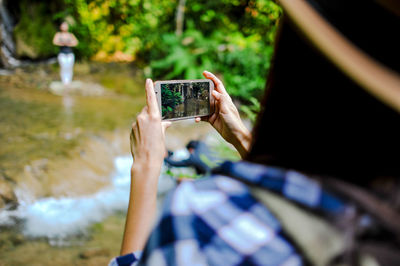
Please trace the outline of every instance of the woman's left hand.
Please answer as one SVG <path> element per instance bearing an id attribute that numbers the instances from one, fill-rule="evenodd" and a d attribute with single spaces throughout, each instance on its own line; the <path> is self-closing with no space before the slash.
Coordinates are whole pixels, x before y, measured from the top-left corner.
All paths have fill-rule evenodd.
<path id="1" fill-rule="evenodd" d="M 127 254 L 135 251 L 142 250 L 150 233 L 156 212 L 158 179 L 165 154 L 165 131 L 171 122 L 162 122 L 160 113 L 155 95 L 153 82 L 148 78 L 146 81 L 146 105 L 137 117 L 136 121 L 132 125 L 131 138 L 131 151 L 134 161 L 131 171 L 131 186 L 129 203 L 123 240 L 121 250 L 121 255 Z"/>
<path id="2" fill-rule="evenodd" d="M 160 171 L 162 163 L 165 156 L 165 130 L 170 126 L 171 122 L 162 122 L 160 113 L 157 102 L 153 83 L 151 79 L 146 79 L 146 105 L 137 117 L 136 121 L 132 125 L 131 138 L 130 136 L 131 146 L 131 152 L 134 159 L 134 163 L 133 167 L 138 167 L 142 170 L 148 170 L 152 169 Z"/>

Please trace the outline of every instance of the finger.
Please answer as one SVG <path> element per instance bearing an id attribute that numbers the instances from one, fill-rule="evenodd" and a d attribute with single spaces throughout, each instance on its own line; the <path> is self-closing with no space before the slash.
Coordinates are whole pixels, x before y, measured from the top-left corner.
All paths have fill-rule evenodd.
<path id="1" fill-rule="evenodd" d="M 212 91 L 212 96 L 218 101 L 220 101 L 222 97 L 222 94 L 215 90 Z"/>
<path id="2" fill-rule="evenodd" d="M 136 122 L 134 127 L 132 127 L 131 135 L 132 139 L 132 143 L 135 144 L 137 143 L 138 139 L 140 139 L 140 134 L 139 125 L 141 124 Z"/>
<path id="3" fill-rule="evenodd" d="M 134 132 L 132 127 L 130 134 L 130 143 L 132 144 L 134 140 Z"/>
<path id="4" fill-rule="evenodd" d="M 132 127 L 130 135 L 130 149 L 132 157 L 133 159 L 134 157 L 134 151 L 133 149 L 135 148 L 133 148 L 135 144 L 135 134 L 134 129 L 137 127 L 133 125 L 132 126 Z"/>
<path id="5" fill-rule="evenodd" d="M 195 122 L 198 123 L 202 121 L 206 121 L 207 122 L 209 118 L 209 116 L 204 116 L 200 117 L 196 117 L 195 119 Z"/>
<path id="6" fill-rule="evenodd" d="M 208 121 L 209 123 L 213 125 L 215 121 L 220 114 L 220 109 L 219 104 L 215 104 L 215 108 L 214 113 L 209 116 Z"/>
<path id="7" fill-rule="evenodd" d="M 169 127 L 170 127 L 172 123 L 169 121 L 165 121 L 161 123 L 162 127 L 162 131 L 164 135 L 166 131 Z"/>
<path id="8" fill-rule="evenodd" d="M 136 140 L 140 139 L 140 128 L 142 123 L 143 123 L 147 116 L 146 111 L 147 113 L 147 108 L 146 105 L 138 115 L 136 118 L 135 126 L 133 128 L 134 140 L 136 143 Z"/>
<path id="9" fill-rule="evenodd" d="M 200 118 L 202 122 L 203 121 L 209 121 L 209 116 L 204 116 Z"/>
<path id="10" fill-rule="evenodd" d="M 210 79 L 214 82 L 215 86 L 215 89 L 221 93 L 226 94 L 227 94 L 226 89 L 225 89 L 223 84 L 221 80 L 216 77 L 215 75 L 210 72 L 206 71 L 204 71 L 203 74 L 206 78 Z"/>
<path id="11" fill-rule="evenodd" d="M 224 104 L 224 98 L 222 94 L 216 91 L 213 91 L 212 94 L 215 100 L 214 103 L 214 109 L 215 107 L 214 113 L 218 113 L 221 106 L 222 105 Z"/>
<path id="12" fill-rule="evenodd" d="M 153 81 L 150 79 L 146 79 L 146 98 L 148 110 L 149 113 L 154 114 L 159 114 L 158 106 L 156 96 L 155 94 Z"/>
<path id="13" fill-rule="evenodd" d="M 144 119 L 145 121 L 147 116 L 148 118 L 148 107 L 146 106 L 144 106 L 140 112 L 140 113 L 137 114 L 135 123 L 135 127 L 139 127 L 140 124 L 143 123 Z M 132 127 L 133 129 L 133 126 Z"/>
<path id="14" fill-rule="evenodd" d="M 216 119 L 217 119 L 217 115 L 218 114 L 214 113 L 209 117 L 209 120 L 208 120 L 211 125 L 213 125 Z"/>

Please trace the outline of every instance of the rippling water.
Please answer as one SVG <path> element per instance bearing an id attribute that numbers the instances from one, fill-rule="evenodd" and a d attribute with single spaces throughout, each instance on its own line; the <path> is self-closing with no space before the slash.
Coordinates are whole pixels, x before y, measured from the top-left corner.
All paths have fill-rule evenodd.
<path id="1" fill-rule="evenodd" d="M 91 224 L 102 221 L 106 217 L 116 211 L 125 211 L 128 205 L 130 182 L 130 169 L 132 162 L 131 156 L 121 156 L 114 159 L 115 171 L 112 177 L 112 185 L 92 195 L 81 197 L 71 198 L 65 197 L 57 198 L 51 197 L 38 200 L 31 204 L 27 204 L 22 201 L 16 210 L 0 212 L 0 225 L 14 225 L 16 219 L 24 221 L 24 225 L 22 231 L 25 236 L 32 237 L 49 237 L 50 243 L 57 244 L 57 240 L 61 240 L 69 236 L 85 234 L 86 230 Z M 174 182 L 169 176 L 161 175 L 158 190 L 159 194 L 163 194 L 174 186 Z M 179 156 L 185 156 L 185 152 L 181 151 Z"/>
<path id="2" fill-rule="evenodd" d="M 128 137 L 124 132 L 145 103 L 144 82 L 141 72 L 126 65 L 99 65 L 92 63 L 77 63 L 75 69 L 76 78 L 85 82 L 101 84 L 117 94 L 106 94 L 100 97 L 87 97 L 71 94 L 62 97 L 49 93 L 48 85 L 53 81 L 58 79 L 58 72 L 48 66 L 39 66 L 16 71 L 8 76 L 0 76 L 0 180 L 3 173 L 13 181 L 5 181 L 14 191 L 18 198 L 19 207 L 15 210 L 0 209 L 0 265 L 106 265 L 109 258 L 105 254 L 86 259 L 79 255 L 86 250 L 102 249 L 113 255 L 118 254 L 124 223 L 124 213 L 127 207 L 129 197 L 131 156 L 114 157 L 114 169 L 112 162 L 114 156 L 129 152 Z M 175 150 L 175 159 L 182 159 L 188 155 L 184 147 L 188 141 L 196 139 L 205 140 L 210 147 L 221 148 L 220 143 L 225 143 L 209 124 L 184 120 L 177 122 L 167 131 L 166 147 L 171 150 Z M 175 182 L 167 175 L 161 175 L 159 186 L 159 203 L 164 193 L 174 186 Z M 169 173 L 176 177 L 194 175 L 193 169 L 177 169 L 173 168 Z M 44 249 L 47 256 L 39 256 Z M 98 154 L 106 154 L 107 156 L 95 156 Z M 62 198 L 58 195 L 70 195 Z M 222 153 L 227 149 L 219 149 Z M 111 168 L 114 172 L 109 175 Z"/>

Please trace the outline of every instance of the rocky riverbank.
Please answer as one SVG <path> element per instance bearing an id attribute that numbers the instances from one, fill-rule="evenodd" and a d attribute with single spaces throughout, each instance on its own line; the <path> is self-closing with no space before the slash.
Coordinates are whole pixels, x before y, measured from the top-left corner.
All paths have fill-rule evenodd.
<path id="1" fill-rule="evenodd" d="M 105 219 L 105 220 L 90 227 L 88 235 L 84 237 L 79 237 L 70 240 L 70 244 L 66 246 L 58 246 L 50 245 L 46 239 L 31 239 L 16 231 L 9 230 L 0 232 L 0 266 L 28 265 L 36 265 L 40 266 L 53 265 L 67 266 L 72 265 L 107 265 L 112 257 L 118 255 L 122 239 L 122 235 L 125 219 L 125 213 L 119 212 Z"/>

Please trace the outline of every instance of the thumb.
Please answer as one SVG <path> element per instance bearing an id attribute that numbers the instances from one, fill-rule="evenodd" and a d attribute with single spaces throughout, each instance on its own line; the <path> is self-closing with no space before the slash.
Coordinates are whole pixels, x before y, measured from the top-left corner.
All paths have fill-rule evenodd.
<path id="1" fill-rule="evenodd" d="M 172 123 L 168 121 L 165 121 L 161 123 L 162 125 L 162 131 L 164 135 L 166 131 L 166 129 L 170 127 Z"/>

